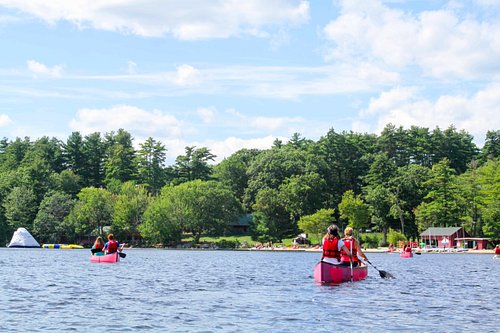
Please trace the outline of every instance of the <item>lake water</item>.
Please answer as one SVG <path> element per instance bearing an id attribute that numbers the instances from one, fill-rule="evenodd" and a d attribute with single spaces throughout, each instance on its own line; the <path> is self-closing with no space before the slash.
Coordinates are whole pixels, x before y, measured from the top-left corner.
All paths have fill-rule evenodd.
<path id="1" fill-rule="evenodd" d="M 1 248 L 0 253 L 0 332 L 47 332 L 52 331 L 103 332 L 316 332 L 500 332 L 500 260 L 492 260 L 492 255 L 458 254 L 426 254 L 409 259 L 402 259 L 396 254 L 375 253 L 366 255 L 375 266 L 394 275 L 396 279 L 384 279 L 370 266 L 368 280 L 334 286 L 316 285 L 312 277 L 313 268 L 321 253 L 299 252 L 228 251 L 194 251 L 139 249 L 127 250 L 127 257 L 117 264 L 89 263 L 89 250 L 16 249 Z"/>

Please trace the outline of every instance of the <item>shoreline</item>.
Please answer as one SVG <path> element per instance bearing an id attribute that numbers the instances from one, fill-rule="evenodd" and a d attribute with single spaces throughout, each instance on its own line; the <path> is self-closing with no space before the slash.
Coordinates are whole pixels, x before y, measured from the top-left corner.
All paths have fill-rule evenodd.
<path id="1" fill-rule="evenodd" d="M 208 248 L 210 247 L 202 248 L 161 248 L 135 247 L 123 248 L 124 251 L 130 250 L 143 249 L 151 249 L 174 250 L 192 250 L 215 251 L 256 251 L 279 252 L 316 252 L 321 253 L 323 249 L 319 248 L 289 248 L 277 247 L 269 248 L 271 247 L 253 248 L 238 248 L 234 249 L 228 248 Z M 468 249 L 465 251 L 440 251 L 418 252 L 420 255 L 435 254 L 484 254 L 495 255 L 495 249 L 487 250 L 478 250 Z M 375 248 L 370 249 L 363 249 L 363 252 L 368 253 L 377 253 L 398 254 L 402 253 L 399 251 L 389 252 L 387 248 Z"/>
<path id="2" fill-rule="evenodd" d="M 487 254 L 494 255 L 496 251 L 492 250 L 478 250 L 468 249 L 465 251 L 437 251 L 421 252 L 417 252 L 421 255 L 432 254 Z M 264 251 L 273 251 L 294 252 L 298 251 L 307 252 L 322 252 L 322 250 L 313 248 L 299 249 L 268 248 L 257 249 L 256 247 L 251 249 L 236 249 L 239 250 Z M 363 249 L 363 253 L 377 253 L 398 254 L 402 253 L 399 251 L 389 252 L 388 249 L 378 248 L 380 249 Z"/>

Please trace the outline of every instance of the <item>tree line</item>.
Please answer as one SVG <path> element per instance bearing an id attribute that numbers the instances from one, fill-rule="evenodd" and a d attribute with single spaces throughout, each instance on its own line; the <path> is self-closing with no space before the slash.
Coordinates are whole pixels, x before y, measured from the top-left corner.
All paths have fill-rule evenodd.
<path id="1" fill-rule="evenodd" d="M 330 223 L 335 222 L 342 226 L 351 225 L 357 230 L 369 228 L 387 235 L 392 229 L 412 239 L 428 227 L 463 226 L 472 236 L 492 238 L 494 242 L 500 241 L 500 204 L 499 173 L 500 131 L 487 131 L 484 146 L 480 149 L 474 143 L 471 135 L 452 126 L 444 130 L 413 126 L 408 129 L 388 124 L 380 135 L 330 130 L 316 142 L 295 133 L 286 144 L 277 139 L 269 150 L 241 149 L 219 163 L 214 163 L 215 157 L 208 148 L 191 146 L 170 165 L 166 165 L 166 146 L 151 137 L 134 148 L 132 135 L 123 129 L 103 134 L 97 132 L 84 136 L 75 131 L 64 141 L 55 138 L 43 137 L 33 141 L 28 137 L 11 140 L 5 138 L 0 141 L 0 237 L 5 245 L 16 228 L 25 227 L 42 243 L 76 242 L 103 234 L 106 226 L 122 240 L 138 244 L 171 246 L 179 243 L 187 233 L 197 242 L 203 236 L 222 236 L 231 232 L 230 226 L 244 214 L 252 214 L 250 233 L 254 240 L 278 242 L 297 235 L 301 231 L 320 235 Z"/>

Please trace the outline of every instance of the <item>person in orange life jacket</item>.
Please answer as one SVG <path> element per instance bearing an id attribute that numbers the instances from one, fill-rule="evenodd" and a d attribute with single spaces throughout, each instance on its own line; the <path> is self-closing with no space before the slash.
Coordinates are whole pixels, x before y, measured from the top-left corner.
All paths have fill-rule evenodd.
<path id="1" fill-rule="evenodd" d="M 351 253 L 342 240 L 338 232 L 338 227 L 332 223 L 327 229 L 327 233 L 323 239 L 323 244 L 322 261 L 327 262 L 331 264 L 337 265 L 341 264 L 341 250 L 344 250 L 349 257 L 351 257 Z"/>
<path id="2" fill-rule="evenodd" d="M 105 244 L 104 243 L 101 236 L 98 236 L 95 241 L 91 249 L 92 254 L 97 255 L 103 255 L 104 247 Z"/>
<path id="3" fill-rule="evenodd" d="M 114 236 L 113 234 L 109 234 L 108 237 L 108 242 L 106 242 L 104 246 L 104 250 L 105 254 L 109 254 L 117 252 L 121 252 L 125 244 L 120 245 L 114 238 Z"/>
<path id="4" fill-rule="evenodd" d="M 361 249 L 356 239 L 352 236 L 353 230 L 351 227 L 347 227 L 344 232 L 344 236 L 343 240 L 344 244 L 347 248 L 351 250 L 353 267 L 359 266 L 361 262 L 357 255 L 360 255 L 366 262 L 368 259 Z M 341 265 L 346 266 L 350 266 L 350 258 L 348 254 L 343 250 L 341 250 Z"/>

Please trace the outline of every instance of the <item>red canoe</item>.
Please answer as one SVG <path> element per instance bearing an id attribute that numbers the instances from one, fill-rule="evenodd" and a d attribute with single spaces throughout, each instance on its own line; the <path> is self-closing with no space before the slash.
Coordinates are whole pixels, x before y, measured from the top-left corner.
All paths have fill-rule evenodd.
<path id="1" fill-rule="evenodd" d="M 334 265 L 329 263 L 320 261 L 314 268 L 314 278 L 316 282 L 321 283 L 329 283 L 338 284 L 343 282 L 347 282 L 351 281 L 351 269 L 350 267 Z M 352 271 L 352 281 L 358 281 L 366 279 L 368 274 L 368 270 L 366 264 L 358 267 L 354 267 Z"/>
<path id="2" fill-rule="evenodd" d="M 114 253 L 105 255 L 98 256 L 100 255 L 91 255 L 90 260 L 91 262 L 104 263 L 114 263 L 119 262 L 119 253 L 117 252 Z"/>
<path id="3" fill-rule="evenodd" d="M 411 252 L 402 252 L 400 255 L 401 258 L 411 258 L 413 257 L 413 253 Z"/>

